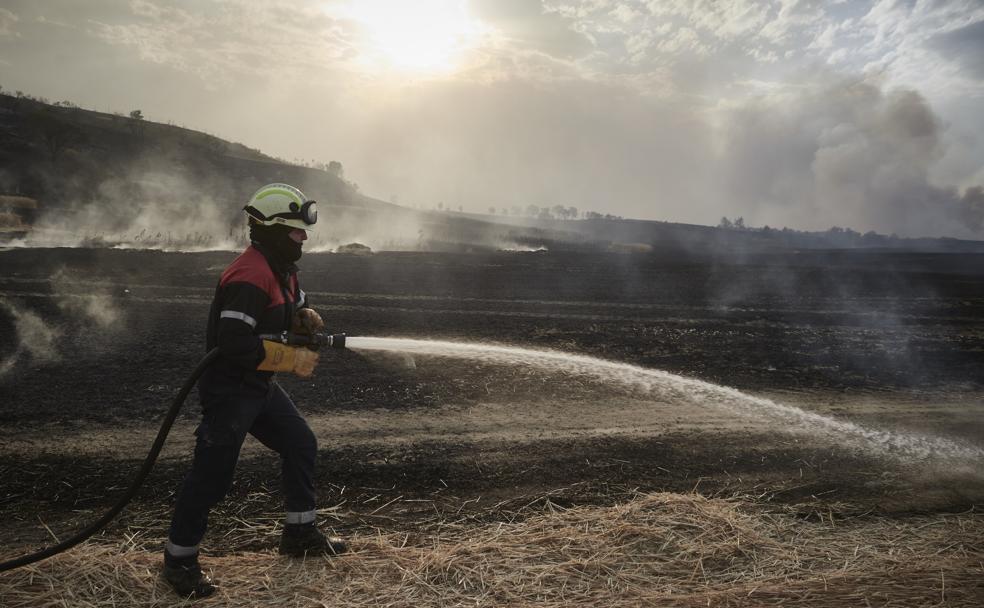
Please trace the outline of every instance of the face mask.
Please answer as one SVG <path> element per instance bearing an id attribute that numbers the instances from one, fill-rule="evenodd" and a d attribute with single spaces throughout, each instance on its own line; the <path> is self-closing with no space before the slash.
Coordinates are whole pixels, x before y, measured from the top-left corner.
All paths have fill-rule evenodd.
<path id="1" fill-rule="evenodd" d="M 302 243 L 294 241 L 289 235 L 293 228 L 278 225 L 272 226 L 252 225 L 250 229 L 250 239 L 263 245 L 279 261 L 286 263 L 294 263 L 302 257 Z"/>

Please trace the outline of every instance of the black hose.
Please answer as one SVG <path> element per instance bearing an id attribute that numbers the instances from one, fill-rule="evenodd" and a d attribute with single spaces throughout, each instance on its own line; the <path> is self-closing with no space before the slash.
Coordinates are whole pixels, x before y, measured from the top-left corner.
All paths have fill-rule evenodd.
<path id="1" fill-rule="evenodd" d="M 122 497 L 100 518 L 70 538 L 36 552 L 0 563 L 0 572 L 6 571 L 37 562 L 62 552 L 82 542 L 100 530 L 117 516 L 131 500 L 140 488 L 152 469 L 183 403 L 189 393 L 205 370 L 218 355 L 218 348 L 213 348 L 204 357 L 186 381 L 175 398 L 160 427 L 157 436 L 138 473 Z"/>

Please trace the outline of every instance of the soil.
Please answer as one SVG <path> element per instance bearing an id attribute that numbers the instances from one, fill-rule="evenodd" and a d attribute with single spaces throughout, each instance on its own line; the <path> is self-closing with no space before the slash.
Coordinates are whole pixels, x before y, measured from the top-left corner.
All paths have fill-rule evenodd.
<path id="1" fill-rule="evenodd" d="M 568 352 L 657 369 L 734 388 L 831 417 L 898 432 L 946 437 L 973 448 L 984 444 L 984 255 L 858 251 L 782 252 L 744 256 L 661 251 L 641 255 L 559 252 L 308 254 L 301 262 L 301 285 L 334 331 L 370 336 L 486 342 Z M 339 532 L 372 526 L 392 530 L 425 529 L 439 516 L 487 518 L 546 496 L 556 505 L 616 503 L 639 491 L 692 491 L 713 495 L 743 494 L 797 508 L 807 517 L 820 511 L 893 517 L 970 510 L 984 502 L 980 460 L 952 466 L 886 457 L 857 444 L 816 437 L 809 430 L 687 403 L 655 402 L 634 390 L 575 375 L 465 360 L 345 350 L 325 352 L 315 378 L 280 378 L 319 436 L 318 499 Z M 100 249 L 0 250 L 0 520 L 0 542 L 7 558 L 67 534 L 113 503 L 139 465 L 171 400 L 204 352 L 204 324 L 216 279 L 235 252 L 191 253 Z M 247 521 L 278 517 L 277 457 L 249 439 L 229 498 L 216 512 L 207 542 L 212 552 L 244 550 L 251 543 L 227 532 Z M 116 538 L 142 526 L 157 543 L 164 535 L 175 491 L 190 458 L 199 404 L 188 402 L 150 479 L 130 507 L 103 534 Z"/>

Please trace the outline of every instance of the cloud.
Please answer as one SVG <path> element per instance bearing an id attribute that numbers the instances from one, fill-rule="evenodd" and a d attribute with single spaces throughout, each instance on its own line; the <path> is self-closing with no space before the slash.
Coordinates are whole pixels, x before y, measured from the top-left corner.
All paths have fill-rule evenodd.
<path id="1" fill-rule="evenodd" d="M 963 71 L 972 78 L 984 81 L 984 19 L 959 28 L 932 36 L 928 41 L 928 46 L 939 53 L 944 57 L 960 66 Z"/>
<path id="2" fill-rule="evenodd" d="M 132 0 L 127 17 L 110 22 L 94 18 L 87 19 L 87 27 L 92 35 L 110 44 L 134 48 L 143 60 L 172 67 L 180 71 L 194 73 L 210 86 L 227 84 L 238 74 L 257 74 L 287 78 L 306 72 L 343 68 L 357 35 L 355 24 L 330 18 L 315 5 L 287 0 L 259 3 L 237 0 L 216 3 L 180 2 L 167 4 L 148 0 Z"/>
<path id="3" fill-rule="evenodd" d="M 593 49 L 591 42 L 584 34 L 575 30 L 572 21 L 561 12 L 546 9 L 539 1 L 521 0 L 470 0 L 469 9 L 474 15 L 498 30 L 503 38 L 511 45 L 521 50 L 534 50 L 556 58 L 570 59 L 582 57 Z"/>
<path id="4" fill-rule="evenodd" d="M 0 8 L 0 38 L 5 37 L 20 37 L 19 33 L 13 29 L 19 19 L 18 16 L 9 10 Z"/>
<path id="5" fill-rule="evenodd" d="M 631 5 L 621 4 L 611 10 L 611 16 L 622 23 L 629 24 L 641 18 L 643 14 Z"/>
<path id="6" fill-rule="evenodd" d="M 753 36 L 759 33 L 768 22 L 772 8 L 769 3 L 757 2 L 753 0 L 735 0 L 731 2 L 713 2 L 709 0 L 702 0 L 697 2 L 689 3 L 685 11 L 677 10 L 677 14 L 683 14 L 688 21 L 697 27 L 710 33 L 716 38 L 722 40 L 733 40 Z M 650 9 L 656 14 L 660 14 L 664 9 L 660 1 L 649 2 Z"/>
<path id="7" fill-rule="evenodd" d="M 901 2 L 893 0 L 879 0 L 873 3 L 869 11 L 859 19 L 856 34 L 862 41 L 851 49 L 869 70 L 877 70 L 890 74 L 896 83 L 921 88 L 936 99 L 967 94 L 973 88 L 979 96 L 984 88 L 980 83 L 960 83 L 955 74 L 959 69 L 958 65 L 940 57 L 932 48 L 948 38 L 949 34 L 971 24 L 984 20 L 984 5 L 976 0 L 944 0 L 936 2 Z M 960 35 L 942 44 L 951 52 L 957 52 L 953 45 L 959 41 Z"/>

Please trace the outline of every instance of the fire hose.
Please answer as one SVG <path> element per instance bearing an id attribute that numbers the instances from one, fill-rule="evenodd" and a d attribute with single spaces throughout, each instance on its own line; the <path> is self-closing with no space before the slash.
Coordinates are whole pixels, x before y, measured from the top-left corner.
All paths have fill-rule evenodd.
<path id="1" fill-rule="evenodd" d="M 128 488 L 112 507 L 99 518 L 69 538 L 35 552 L 0 563 L 0 572 L 7 571 L 46 559 L 67 550 L 84 541 L 99 531 L 117 516 L 134 497 L 150 473 L 162 449 L 168 435 L 187 396 L 203 373 L 219 354 L 218 348 L 212 348 L 201 360 L 178 392 L 163 420 L 154 442 L 135 477 Z M 257 337 L 265 340 L 269 340 L 292 346 L 302 346 L 315 350 L 324 346 L 341 349 L 345 347 L 345 334 L 314 333 L 309 335 L 283 333 L 277 334 L 265 334 Z"/>

